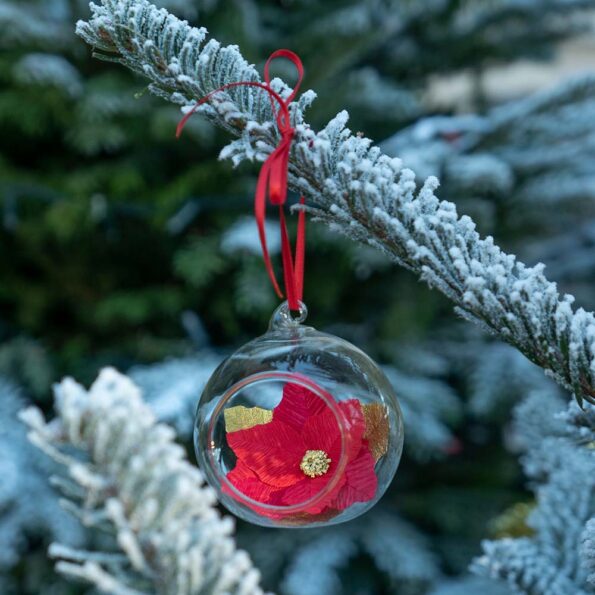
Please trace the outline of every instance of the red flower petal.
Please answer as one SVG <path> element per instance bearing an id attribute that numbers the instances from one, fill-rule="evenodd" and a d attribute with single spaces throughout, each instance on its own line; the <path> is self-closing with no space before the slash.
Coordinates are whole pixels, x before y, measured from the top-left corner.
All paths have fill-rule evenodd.
<path id="1" fill-rule="evenodd" d="M 338 404 L 345 420 L 346 434 L 346 451 L 348 460 L 352 460 L 358 456 L 362 445 L 363 436 L 365 432 L 365 420 L 360 402 L 356 399 L 351 399 Z"/>
<path id="2" fill-rule="evenodd" d="M 226 475 L 228 480 L 236 489 L 249 498 L 258 502 L 266 504 L 276 505 L 280 504 L 280 496 L 282 489 L 276 488 L 268 485 L 261 481 L 256 474 L 252 471 L 242 462 L 238 461 L 237 466 Z M 221 488 L 223 492 L 236 498 L 238 496 L 224 483 Z"/>
<path id="3" fill-rule="evenodd" d="M 303 427 L 301 434 L 304 445 L 310 450 L 323 450 L 334 460 L 338 462 L 341 452 L 336 450 L 338 444 L 340 450 L 341 436 L 338 419 L 328 406 L 322 413 L 308 418 Z M 342 423 L 346 429 L 345 438 L 345 448 L 348 461 L 353 459 L 359 454 L 365 429 L 365 421 L 360 403 L 355 398 L 338 404 L 340 411 L 343 415 Z"/>
<path id="4" fill-rule="evenodd" d="M 241 492 L 257 502 L 282 506 L 293 506 L 305 503 L 320 493 L 332 479 L 341 456 L 341 435 L 337 418 L 324 401 L 313 392 L 295 383 L 287 383 L 284 388 L 282 400 L 273 411 L 273 421 L 227 434 L 228 442 L 238 459 L 237 465 L 227 476 L 230 482 Z M 332 491 L 316 504 L 303 511 L 314 515 L 330 509 L 342 510 L 354 503 L 368 501 L 376 495 L 377 479 L 374 470 L 374 459 L 363 436 L 365 431 L 365 422 L 361 405 L 358 400 L 352 399 L 338 404 L 346 429 L 346 450 L 347 466 Z M 325 475 L 314 478 L 306 477 L 299 467 L 306 450 L 323 450 L 331 459 L 330 468 Z M 279 515 L 260 510 L 256 505 L 250 507 L 266 516 L 275 517 Z M 226 494 L 232 491 L 223 487 Z"/>
<path id="5" fill-rule="evenodd" d="M 345 483 L 338 494 L 336 498 L 330 505 L 342 510 L 349 507 L 356 502 L 365 502 L 371 500 L 375 496 L 377 488 L 377 478 L 374 469 L 375 461 L 367 445 L 363 444 L 357 457 L 347 465 L 345 472 Z"/>
<path id="6" fill-rule="evenodd" d="M 306 449 L 300 435 L 292 428 L 281 422 L 274 420 L 266 424 L 256 425 L 251 428 L 227 433 L 227 439 L 229 445 L 239 459 L 264 482 L 274 487 L 284 487 L 292 485 L 303 478 L 303 474 L 299 466 Z"/>
<path id="7" fill-rule="evenodd" d="M 330 457 L 333 462 L 337 463 L 340 456 L 341 435 L 337 419 L 331 410 L 328 407 L 323 413 L 310 417 L 304 424 L 301 434 L 302 441 L 307 450 L 324 450 Z"/>
<path id="8" fill-rule="evenodd" d="M 283 390 L 283 396 L 278 406 L 273 409 L 273 421 L 282 421 L 296 430 L 301 431 L 306 421 L 312 416 L 321 413 L 328 408 L 324 400 L 308 389 L 298 384 L 292 383 L 286 383 Z"/>
<path id="9" fill-rule="evenodd" d="M 280 495 L 283 505 L 297 505 L 302 504 L 313 498 L 321 492 L 329 482 L 332 477 L 330 470 L 329 473 L 323 476 L 315 478 L 304 477 L 303 480 L 283 490 L 283 493 Z M 304 512 L 315 514 L 322 512 L 335 497 L 345 482 L 344 474 L 339 480 L 338 484 L 321 500 L 314 505 L 304 509 Z"/>

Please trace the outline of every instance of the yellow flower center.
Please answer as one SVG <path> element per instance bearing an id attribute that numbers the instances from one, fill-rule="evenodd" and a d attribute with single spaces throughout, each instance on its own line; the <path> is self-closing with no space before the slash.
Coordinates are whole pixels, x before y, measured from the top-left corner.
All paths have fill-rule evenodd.
<path id="1" fill-rule="evenodd" d="M 301 462 L 300 467 L 304 474 L 312 478 L 323 475 L 329 471 L 331 461 L 326 452 L 322 450 L 307 450 Z"/>

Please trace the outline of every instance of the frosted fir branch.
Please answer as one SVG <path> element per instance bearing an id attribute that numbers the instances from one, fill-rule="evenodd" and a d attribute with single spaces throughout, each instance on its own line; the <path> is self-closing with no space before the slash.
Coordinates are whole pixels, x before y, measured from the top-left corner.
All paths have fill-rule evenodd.
<path id="1" fill-rule="evenodd" d="M 562 392 L 556 384 L 542 374 L 542 370 L 526 359 L 521 353 L 510 346 L 497 341 L 487 341 L 476 333 L 474 329 L 460 329 L 459 333 L 467 331 L 455 341 L 447 341 L 441 344 L 441 348 L 449 355 L 453 371 L 460 375 L 468 393 L 467 409 L 471 415 L 484 420 L 508 419 L 510 410 L 530 393 L 539 394 L 540 398 L 547 399 L 550 394 L 561 398 Z M 556 400 L 555 414 L 560 410 L 560 401 Z"/>
<path id="2" fill-rule="evenodd" d="M 63 47 L 68 44 L 69 36 L 67 29 L 61 24 L 56 23 L 55 19 L 47 18 L 52 8 L 46 3 L 24 2 L 10 3 L 5 0 L 0 0 L 0 27 L 3 33 L 0 42 L 0 47 L 5 49 L 25 46 L 30 43 L 49 44 L 54 46 Z"/>
<path id="3" fill-rule="evenodd" d="M 321 132 L 314 132 L 303 119 L 303 112 L 315 96 L 307 91 L 292 107 L 292 117 L 296 132 L 289 168 L 291 188 L 307 196 L 309 213 L 335 230 L 380 250 L 454 301 L 457 313 L 516 347 L 566 389 L 573 391 L 580 404 L 584 399 L 595 403 L 595 317 L 582 309 L 573 310 L 574 297 L 559 294 L 556 285 L 545 278 L 543 265 L 528 267 L 496 246 L 492 237 L 481 238 L 469 216 L 458 217 L 455 204 L 436 198 L 437 178 L 430 177 L 418 188 L 413 171 L 403 168 L 400 160 L 388 157 L 368 139 L 347 129 L 348 112 L 340 112 Z M 154 93 L 189 109 L 193 102 L 229 82 L 261 80 L 255 68 L 246 62 L 236 46 L 222 46 L 215 39 L 208 40 L 205 28 L 195 28 L 144 0 L 102 0 L 100 5 L 92 4 L 92 19 L 77 23 L 77 33 L 99 51 L 97 55 L 120 63 L 151 80 L 149 88 Z M 245 159 L 262 160 L 272 151 L 278 140 L 267 95 L 252 88 L 238 87 L 219 94 L 197 111 L 238 138 L 221 151 L 221 158 L 229 158 L 236 164 Z M 286 93 L 283 83 L 274 80 L 275 89 Z"/>
<path id="4" fill-rule="evenodd" d="M 582 536 L 581 552 L 583 569 L 587 574 L 587 581 L 595 590 L 595 517 L 588 521 Z"/>
<path id="5" fill-rule="evenodd" d="M 143 401 L 139 390 L 130 379 L 109 368 L 104 369 L 88 391 L 70 379 L 63 380 L 55 389 L 57 418 L 47 423 L 38 409 L 30 408 L 20 415 L 30 429 L 30 441 L 67 468 L 71 482 L 83 493 L 78 499 L 70 484 L 68 491 L 71 498 L 64 501 L 65 508 L 77 516 L 83 525 L 106 531 L 114 537 L 111 551 L 88 552 L 54 544 L 50 549 L 50 555 L 57 560 L 56 570 L 66 576 L 85 580 L 101 591 L 118 595 L 136 595 L 152 593 L 167 595 L 216 594 L 261 595 L 260 576 L 245 552 L 237 549 L 233 537 L 233 520 L 217 513 L 215 493 L 203 484 L 202 473 L 186 461 L 183 448 L 174 442 L 175 432 L 169 427 L 156 422 L 155 415 Z"/>
<path id="6" fill-rule="evenodd" d="M 595 542 L 590 537 L 595 516 L 595 452 L 583 431 L 593 419 L 594 406 L 588 405 L 586 415 L 581 416 L 577 426 L 576 405 L 564 410 L 564 400 L 550 391 L 549 395 L 532 393 L 517 408 L 515 415 L 515 432 L 523 439 L 520 443 L 521 448 L 526 451 L 522 461 L 525 473 L 530 479 L 536 494 L 537 503 L 527 520 L 527 525 L 533 530 L 534 535 L 517 539 L 504 539 L 483 542 L 483 555 L 474 561 L 471 568 L 475 573 L 490 578 L 503 580 L 517 593 L 525 595 L 585 595 L 594 593 L 592 572 L 595 555 Z"/>
<path id="7" fill-rule="evenodd" d="M 417 176 L 436 175 L 442 179 L 446 192 L 453 196 L 469 198 L 480 193 L 493 199 L 506 201 L 519 207 L 514 210 L 516 225 L 541 219 L 557 205 L 583 204 L 592 203 L 594 196 L 594 175 L 589 165 L 595 153 L 595 75 L 588 73 L 565 80 L 554 87 L 491 109 L 485 115 L 435 116 L 424 118 L 383 141 L 382 148 L 390 155 L 398 154 L 405 164 L 416 171 Z"/>
<path id="8" fill-rule="evenodd" d="M 557 420 L 564 426 L 564 435 L 577 443 L 591 448 L 595 448 L 595 407 L 587 407 L 581 411 L 575 402 L 568 403 L 566 410 L 557 415 Z"/>
<path id="9" fill-rule="evenodd" d="M 10 381 L 0 375 L 0 473 L 0 575 L 7 574 L 10 569 L 24 560 L 27 549 L 27 536 L 35 534 L 45 541 L 63 540 L 79 546 L 84 540 L 83 531 L 76 521 L 61 509 L 56 493 L 48 484 L 47 475 L 57 469 L 50 461 L 40 460 L 37 450 L 27 441 L 26 430 L 18 420 L 18 413 L 26 404 L 22 391 Z M 5 591 L 0 588 L 1 594 L 10 590 Z"/>
<path id="10" fill-rule="evenodd" d="M 205 386 L 215 369 L 222 361 L 223 357 L 206 351 L 195 356 L 184 358 L 170 359 L 163 362 L 144 366 L 135 366 L 128 373 L 132 380 L 142 391 L 145 402 L 152 410 L 160 422 L 166 423 L 174 428 L 180 440 L 191 440 L 194 424 L 194 418 L 197 397 L 201 394 Z"/>
<path id="11" fill-rule="evenodd" d="M 529 524 L 536 532 L 535 537 L 487 541 L 482 544 L 484 555 L 474 561 L 472 570 L 481 575 L 495 579 L 505 580 L 515 593 L 527 595 L 585 595 L 593 592 L 587 581 L 587 557 L 594 554 L 584 536 L 585 524 L 594 514 L 595 493 L 593 461 L 580 460 L 580 464 L 573 464 L 572 451 L 569 457 L 565 457 L 561 462 L 568 465 L 570 469 L 557 469 L 553 471 L 547 483 L 537 491 L 538 506 L 528 519 Z"/>
<path id="12" fill-rule="evenodd" d="M 401 593 L 422 593 L 440 577 L 438 562 L 425 537 L 406 522 L 382 511 L 376 511 L 362 519 L 346 526 L 328 529 L 306 543 L 293 548 L 292 557 L 281 586 L 281 591 L 287 595 L 338 595 L 346 590 L 341 578 L 341 571 L 347 567 L 352 559 L 363 554 L 370 556 L 378 570 L 382 572 Z"/>
<path id="13" fill-rule="evenodd" d="M 66 94 L 74 98 L 80 97 L 83 87 L 80 74 L 74 65 L 61 55 L 34 52 L 23 56 L 14 66 L 13 70 L 16 80 L 24 84 L 46 86 L 52 86 L 61 90 Z"/>
<path id="14" fill-rule="evenodd" d="M 428 595 L 477 595 L 480 593 L 483 595 L 510 595 L 511 591 L 501 582 L 488 579 L 474 577 L 468 578 L 457 580 L 448 580 L 441 583 L 433 590 Z"/>
<path id="15" fill-rule="evenodd" d="M 446 382 L 420 375 L 405 374 L 392 366 L 384 366 L 383 369 L 391 383 L 398 392 L 405 423 L 405 430 L 407 434 L 407 450 L 409 455 L 419 462 L 423 463 L 429 460 L 446 456 L 458 447 L 458 442 L 450 428 L 462 417 L 462 404 L 459 397 Z"/>

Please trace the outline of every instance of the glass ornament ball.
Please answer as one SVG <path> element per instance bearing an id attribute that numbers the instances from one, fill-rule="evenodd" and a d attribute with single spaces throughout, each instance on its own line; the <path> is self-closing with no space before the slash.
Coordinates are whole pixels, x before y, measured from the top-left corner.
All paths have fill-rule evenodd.
<path id="1" fill-rule="evenodd" d="M 267 333 L 241 347 L 215 370 L 200 398 L 195 421 L 194 442 L 199 465 L 226 508 L 244 520 L 268 527 L 305 527 L 335 524 L 355 518 L 372 507 L 384 493 L 396 471 L 403 448 L 403 426 L 401 410 L 389 381 L 377 365 L 361 350 L 344 340 L 302 324 L 306 316 L 305 305 L 294 318 L 285 302 L 274 313 Z"/>

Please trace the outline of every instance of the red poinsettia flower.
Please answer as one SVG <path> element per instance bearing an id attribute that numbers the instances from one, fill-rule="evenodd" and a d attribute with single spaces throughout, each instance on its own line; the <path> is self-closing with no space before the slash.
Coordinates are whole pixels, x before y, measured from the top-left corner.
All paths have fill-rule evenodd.
<path id="1" fill-rule="evenodd" d="M 238 459 L 236 465 L 227 475 L 229 482 L 242 494 L 260 503 L 278 506 L 292 506 L 307 502 L 318 494 L 333 480 L 334 485 L 324 497 L 300 511 L 316 515 L 326 510 L 342 510 L 357 502 L 364 502 L 373 498 L 377 488 L 377 478 L 374 470 L 375 460 L 364 437 L 365 423 L 360 402 L 354 399 L 337 404 L 345 418 L 347 429 L 345 458 L 346 464 L 340 476 L 335 480 L 336 470 L 341 458 L 341 435 L 336 416 L 321 398 L 299 384 L 287 383 L 284 388 L 282 400 L 273 411 L 272 421 L 227 434 L 228 443 Z"/>

